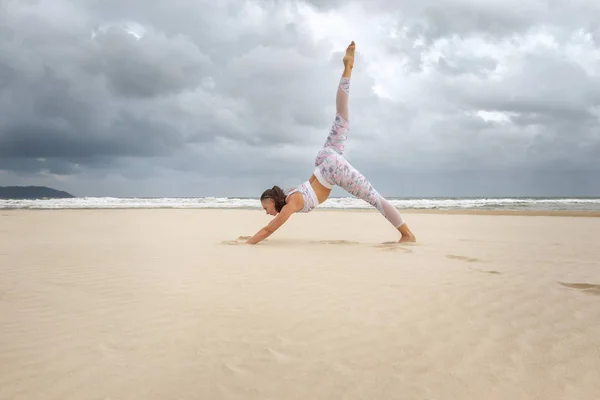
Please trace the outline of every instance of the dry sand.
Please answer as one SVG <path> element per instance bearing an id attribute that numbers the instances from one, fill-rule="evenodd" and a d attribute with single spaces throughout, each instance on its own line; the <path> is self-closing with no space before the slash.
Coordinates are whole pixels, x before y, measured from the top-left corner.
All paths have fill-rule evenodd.
<path id="1" fill-rule="evenodd" d="M 415 245 L 386 244 L 397 239 L 395 232 L 377 212 L 318 212 L 295 216 L 268 241 L 256 246 L 240 245 L 236 237 L 252 234 L 270 219 L 263 212 L 243 210 L 116 210 L 0 211 L 0 399 L 147 399 L 495 399 L 594 400 L 600 395 L 600 218 L 576 217 L 403 213 L 420 242 Z"/>

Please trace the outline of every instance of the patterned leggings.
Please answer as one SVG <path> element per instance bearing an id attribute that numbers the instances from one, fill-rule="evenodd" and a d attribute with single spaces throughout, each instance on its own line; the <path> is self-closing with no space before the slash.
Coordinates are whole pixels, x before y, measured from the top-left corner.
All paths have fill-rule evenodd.
<path id="1" fill-rule="evenodd" d="M 352 195 L 365 201 L 374 206 L 396 229 L 405 223 L 398 210 L 387 200 L 379 194 L 368 180 L 345 159 L 343 155 L 349 126 L 348 103 L 350 83 L 350 78 L 342 77 L 339 84 L 336 97 L 336 116 L 331 130 L 322 149 L 318 153 L 315 162 L 318 172 L 331 186 L 338 185 Z"/>

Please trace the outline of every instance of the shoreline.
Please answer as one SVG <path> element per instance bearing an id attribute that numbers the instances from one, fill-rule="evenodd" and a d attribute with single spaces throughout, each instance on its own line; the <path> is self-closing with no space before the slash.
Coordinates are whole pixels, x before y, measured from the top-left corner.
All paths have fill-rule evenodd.
<path id="1" fill-rule="evenodd" d="M 600 211 L 590 210 L 509 210 L 487 209 L 406 209 L 398 208 L 401 214 L 446 215 L 498 216 L 533 216 L 556 217 L 577 217 L 600 218 Z M 77 212 L 106 211 L 179 211 L 197 212 L 238 211 L 254 211 L 262 213 L 262 210 L 254 208 L 233 207 L 229 208 L 210 207 L 200 208 L 168 207 L 109 207 L 103 208 L 99 207 L 97 208 L 6 208 L 0 209 L 0 216 L 4 213 L 34 212 L 65 211 Z M 338 213 L 342 212 L 359 213 L 378 212 L 374 209 L 340 208 L 317 208 L 312 212 L 325 213 Z"/>

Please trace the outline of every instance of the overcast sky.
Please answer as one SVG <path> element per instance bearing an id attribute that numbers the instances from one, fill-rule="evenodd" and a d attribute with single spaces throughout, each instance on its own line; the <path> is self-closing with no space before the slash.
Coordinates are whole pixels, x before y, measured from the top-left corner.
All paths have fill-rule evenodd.
<path id="1" fill-rule="evenodd" d="M 598 0 L 499 0 L 369 0 L 353 1 L 219 0 L 123 1 L 111 0 L 0 0 L 0 185 L 45 185 L 81 196 L 256 196 L 275 183 L 287 189 L 311 177 L 316 153 L 324 142 L 335 116 L 335 92 L 342 70 L 341 55 L 352 39 L 358 45 L 350 97 L 351 130 L 347 141 L 347 158 L 386 196 L 561 196 L 600 195 L 600 9 Z M 337 188 L 335 196 L 346 194 Z"/>

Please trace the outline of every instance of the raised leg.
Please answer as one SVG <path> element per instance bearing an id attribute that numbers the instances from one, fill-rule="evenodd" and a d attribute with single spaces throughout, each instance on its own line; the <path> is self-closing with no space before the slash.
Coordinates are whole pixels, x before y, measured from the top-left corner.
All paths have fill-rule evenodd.
<path id="1" fill-rule="evenodd" d="M 354 63 L 355 45 L 353 41 L 348 47 L 343 60 L 344 64 L 344 71 L 338 85 L 336 96 L 336 114 L 334 122 L 329 134 L 325 142 L 324 147 L 333 149 L 340 154 L 344 153 L 345 142 L 349 128 L 349 95 L 351 75 Z"/>

